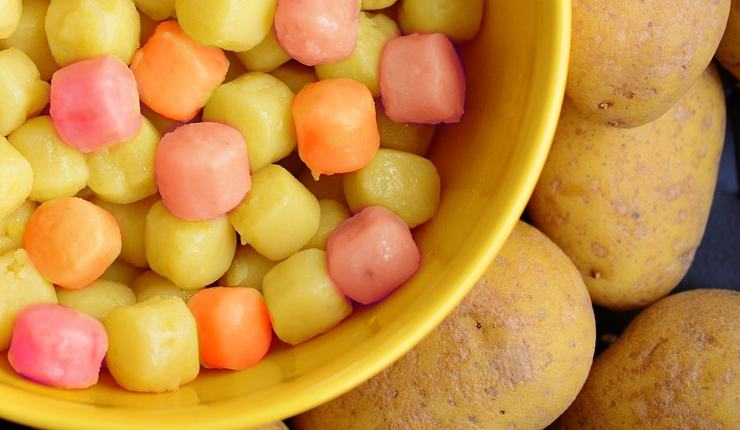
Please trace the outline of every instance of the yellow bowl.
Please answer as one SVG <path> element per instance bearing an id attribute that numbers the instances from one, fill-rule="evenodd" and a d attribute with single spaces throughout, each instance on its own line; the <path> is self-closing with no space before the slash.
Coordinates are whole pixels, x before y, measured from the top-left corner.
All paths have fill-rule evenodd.
<path id="1" fill-rule="evenodd" d="M 453 309 L 478 278 L 503 243 L 524 208 L 543 165 L 557 121 L 562 100 L 567 69 L 570 34 L 570 0 L 487 0 L 482 31 L 476 40 L 461 49 L 468 75 L 467 113 L 463 123 L 440 132 L 431 155 L 443 178 L 443 202 L 436 218 L 416 233 L 423 253 L 423 268 L 412 281 L 378 306 L 360 309 L 333 331 L 294 348 L 278 348 L 258 367 L 239 372 L 204 371 L 194 382 L 173 393 L 155 395 L 124 392 L 105 375 L 98 386 L 84 391 L 61 391 L 37 385 L 16 376 L 4 359 L 0 363 L 0 416 L 34 426 L 73 429 L 101 429 L 164 428 L 193 429 L 245 428 L 289 417 L 338 396 L 370 378 L 409 350 Z"/>

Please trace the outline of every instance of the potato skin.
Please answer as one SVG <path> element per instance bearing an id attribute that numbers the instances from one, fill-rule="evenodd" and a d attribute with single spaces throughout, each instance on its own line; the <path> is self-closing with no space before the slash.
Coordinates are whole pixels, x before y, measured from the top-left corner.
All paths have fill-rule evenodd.
<path id="1" fill-rule="evenodd" d="M 736 0 L 732 0 L 728 23 L 723 37 L 716 53 L 716 57 L 722 65 L 732 73 L 736 78 L 740 78 L 740 3 Z"/>
<path id="2" fill-rule="evenodd" d="M 529 213 L 534 224 L 552 239 L 573 261 L 584 277 L 594 303 L 613 309 L 624 310 L 646 306 L 669 293 L 684 276 L 690 265 L 704 232 L 717 179 L 719 159 L 725 133 L 725 104 L 720 80 L 714 67 L 710 67 L 676 106 L 655 122 L 635 129 L 619 129 L 591 122 L 566 101 L 550 154 L 529 205 Z"/>
<path id="3" fill-rule="evenodd" d="M 657 119 L 681 98 L 710 63 L 724 32 L 730 7 L 730 0 L 678 0 L 669 2 L 658 0 L 627 1 L 619 0 L 573 0 L 573 28 L 570 63 L 566 94 L 577 108 L 597 122 L 620 127 L 636 127 Z"/>
<path id="4" fill-rule="evenodd" d="M 740 429 L 740 417 L 736 409 L 740 399 L 740 293 L 726 290 L 693 290 L 664 298 L 641 313 L 628 327 L 619 339 L 597 358 L 584 388 L 568 411 L 558 421 L 556 429 Z"/>
<path id="5" fill-rule="evenodd" d="M 363 385 L 339 398 L 295 418 L 293 428 L 299 430 L 356 430 L 447 429 L 540 429 L 545 427 L 564 411 L 576 396 L 588 374 L 594 350 L 595 338 L 594 317 L 587 291 L 574 266 L 556 246 L 535 228 L 520 222 L 494 261 L 472 291 L 449 317 L 414 349 L 390 367 Z"/>

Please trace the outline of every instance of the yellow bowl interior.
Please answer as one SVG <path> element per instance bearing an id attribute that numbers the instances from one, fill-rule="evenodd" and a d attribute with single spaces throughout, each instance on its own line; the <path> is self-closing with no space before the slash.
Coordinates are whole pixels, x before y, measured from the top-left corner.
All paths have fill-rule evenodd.
<path id="1" fill-rule="evenodd" d="M 518 220 L 544 163 L 555 128 L 564 91 L 570 35 L 570 0 L 487 0 L 480 37 L 461 49 L 468 77 L 467 112 L 463 123 L 443 129 L 437 136 L 431 155 L 441 174 L 443 186 L 442 204 L 438 216 L 416 233 L 423 255 L 422 269 L 413 280 L 379 305 L 360 309 L 333 331 L 294 348 L 277 346 L 260 366 L 239 372 L 203 371 L 196 381 L 170 394 L 135 394 L 119 389 L 107 374 L 95 388 L 81 391 L 63 391 L 37 385 L 16 376 L 4 358 L 0 362 L 0 416 L 30 425 L 74 429 L 176 428 L 180 429 L 243 428 L 286 418 L 337 396 L 373 376 L 410 349 L 454 308 L 487 266 Z"/>

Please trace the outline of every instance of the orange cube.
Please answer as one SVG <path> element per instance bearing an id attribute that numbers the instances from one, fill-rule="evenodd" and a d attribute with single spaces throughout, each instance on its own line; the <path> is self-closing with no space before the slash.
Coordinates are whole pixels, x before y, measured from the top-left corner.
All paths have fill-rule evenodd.
<path id="1" fill-rule="evenodd" d="M 186 35 L 175 21 L 166 21 L 159 24 L 154 33 L 143 47 L 138 50 L 133 57 L 131 66 L 137 81 L 141 100 L 154 111 L 170 119 L 183 122 L 191 121 L 206 103 L 212 93 L 224 80 L 230 63 L 221 49 L 202 45 Z"/>

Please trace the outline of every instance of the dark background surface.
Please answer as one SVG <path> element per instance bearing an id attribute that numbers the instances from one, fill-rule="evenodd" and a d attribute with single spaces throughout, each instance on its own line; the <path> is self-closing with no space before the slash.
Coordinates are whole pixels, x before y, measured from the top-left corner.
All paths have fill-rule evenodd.
<path id="1" fill-rule="evenodd" d="M 730 289 L 740 291 L 740 89 L 736 80 L 728 73 L 722 71 L 727 99 L 728 117 L 726 139 L 721 160 L 720 173 L 713 204 L 705 234 L 692 266 L 686 276 L 673 293 L 692 289 L 707 288 Z M 596 306 L 596 316 L 598 336 L 597 341 L 597 353 L 603 350 L 615 336 L 619 334 L 630 321 L 637 315 L 638 311 L 624 312 L 615 312 Z M 4 428 L 26 428 L 21 426 L 0 421 Z"/>

